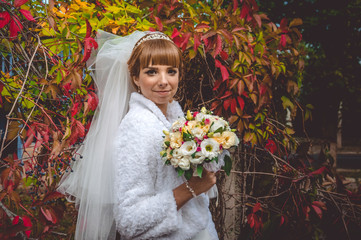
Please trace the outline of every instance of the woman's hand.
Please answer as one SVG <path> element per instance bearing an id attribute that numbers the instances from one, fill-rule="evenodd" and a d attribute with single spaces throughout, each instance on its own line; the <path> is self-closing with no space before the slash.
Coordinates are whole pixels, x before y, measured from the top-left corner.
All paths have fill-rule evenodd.
<path id="1" fill-rule="evenodd" d="M 193 189 L 196 195 L 206 192 L 215 184 L 216 184 L 216 173 L 207 171 L 204 169 L 202 175 L 202 177 L 203 178 L 192 176 L 188 182 L 189 186 Z"/>
<path id="2" fill-rule="evenodd" d="M 192 176 L 188 182 L 188 185 L 192 188 L 196 195 L 198 195 L 207 191 L 216 183 L 216 173 L 203 170 L 202 177 L 203 178 Z M 178 211 L 187 201 L 189 201 L 192 197 L 193 199 L 193 196 L 189 189 L 187 188 L 185 183 L 184 183 L 179 186 L 173 190 L 174 197 L 176 201 Z"/>

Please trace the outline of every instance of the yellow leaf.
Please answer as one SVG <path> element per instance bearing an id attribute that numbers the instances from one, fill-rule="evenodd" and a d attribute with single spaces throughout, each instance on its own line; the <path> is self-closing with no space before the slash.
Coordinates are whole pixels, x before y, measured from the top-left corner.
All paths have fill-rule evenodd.
<path id="1" fill-rule="evenodd" d="M 291 135 L 295 133 L 296 132 L 292 129 L 287 127 L 285 129 L 286 134 Z"/>

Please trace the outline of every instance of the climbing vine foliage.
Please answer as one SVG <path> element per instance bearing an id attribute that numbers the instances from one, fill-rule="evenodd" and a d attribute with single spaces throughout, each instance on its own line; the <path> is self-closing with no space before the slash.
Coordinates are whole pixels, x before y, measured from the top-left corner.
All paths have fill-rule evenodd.
<path id="1" fill-rule="evenodd" d="M 241 220 L 234 231 L 236 235 L 240 229 L 253 239 L 270 230 L 274 232 L 286 224 L 290 229 L 301 218 L 305 228 L 311 235 L 318 231 L 315 227 L 307 228 L 306 223 L 315 219 L 320 222 L 327 208 L 325 199 L 320 197 L 316 187 L 325 176 L 328 168 L 324 166 L 301 165 L 305 162 L 292 155 L 300 144 L 291 125 L 297 113 L 304 122 L 310 118 L 312 106 L 300 103 L 298 99 L 303 80 L 302 72 L 305 58 L 300 30 L 302 19 L 284 19 L 279 23 L 275 23 L 259 10 L 255 0 L 212 1 L 178 0 L 111 1 L 107 0 L 40 1 L 16 0 L 12 1 L 0 0 L 0 39 L 1 61 L 0 84 L 1 124 L 0 199 L 1 239 L 9 239 L 17 235 L 25 237 L 69 238 L 73 234 L 76 209 L 55 191 L 61 176 L 71 170 L 70 165 L 77 158 L 76 150 L 85 138 L 98 102 L 95 87 L 86 64 L 92 52 L 98 48 L 95 38 L 98 28 L 123 37 L 137 30 L 146 31 L 161 31 L 170 36 L 183 52 L 185 67 L 177 98 L 186 109 L 194 110 L 204 106 L 229 120 L 242 140 L 237 151 L 232 173 L 239 182 L 242 209 L 237 210 Z M 221 239 L 228 231 L 222 217 L 216 221 Z M 213 212 L 222 212 L 226 205 L 224 201 Z M 228 196 L 230 192 L 222 192 L 221 197 Z M 264 175 L 257 175 L 256 171 L 264 171 Z"/>

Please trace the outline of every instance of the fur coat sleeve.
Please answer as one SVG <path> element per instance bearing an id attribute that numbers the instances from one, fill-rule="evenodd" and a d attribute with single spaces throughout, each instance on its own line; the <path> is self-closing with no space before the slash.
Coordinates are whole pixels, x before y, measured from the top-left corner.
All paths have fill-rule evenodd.
<path id="1" fill-rule="evenodd" d="M 163 163 L 160 157 L 163 135 L 162 130 L 169 129 L 170 125 L 178 116 L 182 115 L 182 111 L 178 103 L 169 104 L 167 114 L 169 122 L 154 103 L 137 93 L 133 93 L 131 98 L 129 111 L 123 120 L 118 130 L 115 146 L 116 150 L 114 156 L 116 176 L 115 189 L 116 204 L 114 211 L 117 229 L 123 239 L 190 239 L 199 232 L 207 228 L 214 232 L 214 225 L 210 217 L 210 213 L 208 208 L 209 202 L 208 198 L 203 194 L 189 201 L 178 211 L 172 190 L 184 182 L 182 178 L 178 177 L 173 167 Z"/>

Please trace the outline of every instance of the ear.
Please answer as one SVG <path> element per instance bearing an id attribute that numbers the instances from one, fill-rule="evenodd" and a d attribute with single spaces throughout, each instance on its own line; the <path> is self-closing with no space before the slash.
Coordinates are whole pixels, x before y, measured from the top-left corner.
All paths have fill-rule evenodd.
<path id="1" fill-rule="evenodd" d="M 135 84 L 135 85 L 139 87 L 139 78 L 135 76 L 133 76 L 132 79 Z"/>

